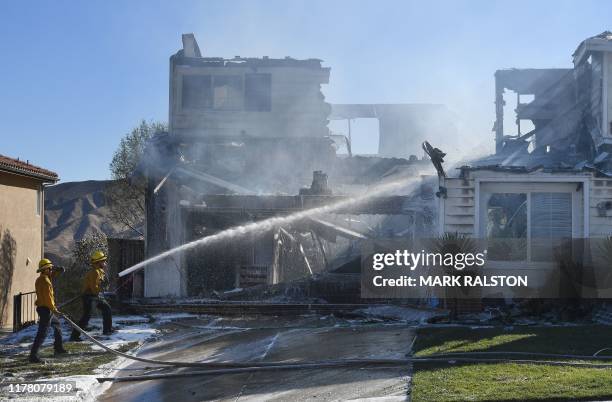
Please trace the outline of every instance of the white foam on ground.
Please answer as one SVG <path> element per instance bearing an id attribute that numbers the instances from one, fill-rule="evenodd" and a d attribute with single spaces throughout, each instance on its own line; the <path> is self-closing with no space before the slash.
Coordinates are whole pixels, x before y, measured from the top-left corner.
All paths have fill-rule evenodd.
<path id="1" fill-rule="evenodd" d="M 80 401 L 85 402 L 94 401 L 111 386 L 111 382 L 100 383 L 95 379 L 102 376 L 107 377 L 113 376 L 117 370 L 130 364 L 130 359 L 118 358 L 111 362 L 95 369 L 92 375 L 78 375 L 62 377 L 41 378 L 36 381 L 75 381 L 78 390 L 76 395 L 64 396 L 36 396 L 36 401 L 50 401 L 54 402 L 67 401 Z M 145 316 L 113 316 L 113 322 L 130 323 L 111 335 L 100 339 L 106 346 L 116 349 L 123 345 L 134 342 L 141 344 L 146 340 L 158 333 L 158 332 Z M 1 339 L 0 344 L 11 345 L 16 345 L 29 348 L 37 330 L 37 324 Z M 193 316 L 187 313 L 169 314 L 153 314 L 156 324 Z M 62 330 L 65 340 L 70 334 L 70 328 L 60 319 L 62 323 Z M 53 332 L 50 328 L 44 346 L 50 346 L 53 342 Z M 96 327 L 102 327 L 102 318 L 94 318 L 89 323 Z M 24 395 L 23 398 L 15 398 L 11 400 L 33 400 Z M 92 331 L 92 335 L 96 338 L 101 329 Z M 92 344 L 92 350 L 98 351 L 103 349 Z"/>
<path id="2" fill-rule="evenodd" d="M 372 306 L 367 308 L 356 310 L 356 312 L 361 313 L 367 316 L 378 318 L 389 318 L 407 322 L 415 322 L 420 324 L 424 324 L 431 318 L 441 313 L 429 310 L 389 305 L 382 305 L 380 306 Z"/>

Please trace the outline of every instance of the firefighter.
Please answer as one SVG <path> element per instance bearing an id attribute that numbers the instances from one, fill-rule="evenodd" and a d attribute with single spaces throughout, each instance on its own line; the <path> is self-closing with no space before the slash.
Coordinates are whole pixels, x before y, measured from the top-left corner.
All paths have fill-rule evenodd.
<path id="1" fill-rule="evenodd" d="M 110 335 L 112 332 L 112 319 L 111 308 L 104 298 L 100 294 L 102 287 L 106 282 L 106 276 L 105 271 L 107 256 L 101 251 L 95 251 L 91 256 L 91 268 L 87 273 L 83 281 L 82 294 L 82 301 L 83 309 L 82 316 L 78 324 L 80 328 L 86 330 L 91 315 L 92 303 L 95 302 L 97 308 L 101 311 L 103 318 L 103 335 Z M 80 332 L 74 329 L 70 338 L 71 341 L 80 341 Z"/>
<path id="2" fill-rule="evenodd" d="M 54 267 L 52 263 L 49 259 L 44 258 L 39 261 L 39 266 L 37 270 L 40 274 L 35 282 L 36 298 L 36 310 L 39 317 L 38 330 L 33 343 L 29 357 L 29 361 L 33 363 L 40 363 L 43 361 L 38 357 L 38 352 L 46 337 L 49 326 L 53 326 L 54 336 L 54 347 L 55 355 L 59 355 L 68 353 L 63 347 L 61 329 L 59 321 L 56 315 L 59 314 L 55 304 L 54 293 L 52 282 L 53 279 L 65 271 L 63 267 Z"/>

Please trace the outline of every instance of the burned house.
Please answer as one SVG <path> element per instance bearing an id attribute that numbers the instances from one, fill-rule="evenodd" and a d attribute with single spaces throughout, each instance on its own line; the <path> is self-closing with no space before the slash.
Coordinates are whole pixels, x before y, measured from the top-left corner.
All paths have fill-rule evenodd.
<path id="1" fill-rule="evenodd" d="M 351 121 L 358 119 L 377 119 L 379 129 L 379 140 L 378 155 L 386 157 L 409 158 L 420 153 L 421 145 L 424 141 L 456 135 L 456 129 L 453 122 L 453 115 L 444 105 L 436 104 L 332 104 L 329 120 L 347 120 L 347 133 L 350 141 L 351 133 Z"/>
<path id="2" fill-rule="evenodd" d="M 229 59 L 203 56 L 193 35 L 183 35 L 183 48 L 170 58 L 170 103 L 169 132 L 152 139 L 147 147 L 144 168 L 147 181 L 145 255 L 151 257 L 184 244 L 225 230 L 340 202 L 381 183 L 405 178 L 405 189 L 349 208 L 342 208 L 325 215 L 270 226 L 209 247 L 195 248 L 147 265 L 144 271 L 144 293 L 145 297 L 166 296 L 198 296 L 213 290 L 225 290 L 257 284 L 272 284 L 329 271 L 351 258 L 358 242 L 370 236 L 412 236 L 435 232 L 437 214 L 433 188 L 429 183 L 431 165 L 428 160 L 414 155 L 414 144 L 401 136 L 417 135 L 416 119 L 420 105 L 380 105 L 370 108 L 379 118 L 381 129 L 381 156 L 339 155 L 338 139 L 331 135 L 328 126 L 329 119 L 360 118 L 351 105 L 329 106 L 320 89 L 329 82 L 330 70 L 317 59 L 308 60 L 238 57 Z M 441 121 L 438 131 L 447 133 L 454 128 L 443 107 L 422 106 Z M 411 108 L 413 120 L 398 117 L 405 108 Z"/>
<path id="3" fill-rule="evenodd" d="M 458 174 L 440 178 L 441 190 L 439 232 L 458 232 L 477 239 L 485 239 L 495 252 L 495 243 L 505 243 L 502 251 L 489 256 L 488 266 L 492 269 L 522 271 L 540 269 L 542 282 L 548 281 L 546 272 L 559 269 L 559 250 L 571 251 L 582 267 L 602 266 L 595 242 L 612 234 L 612 124 L 610 111 L 612 106 L 610 76 L 612 72 L 612 33 L 605 32 L 581 42 L 573 55 L 574 67 L 563 69 L 522 69 L 500 70 L 495 73 L 496 120 L 494 126 L 496 151 L 493 155 L 474 161 L 458 170 Z M 517 99 L 516 116 L 516 131 L 504 126 L 504 90 L 514 91 Z M 520 131 L 528 120 L 534 128 L 528 132 Z M 530 102 L 522 102 L 528 95 Z"/>
<path id="4" fill-rule="evenodd" d="M 562 160 L 569 168 L 574 161 L 593 162 L 600 165 L 604 161 L 597 158 L 601 153 L 608 151 L 612 143 L 612 127 L 609 118 L 612 104 L 608 96 L 610 86 L 609 75 L 611 70 L 612 34 L 607 31 L 602 34 L 583 40 L 573 54 L 573 68 L 557 69 L 522 69 L 498 70 L 495 74 L 495 91 L 496 119 L 494 124 L 496 156 L 506 156 L 505 164 L 520 164 L 521 157 L 525 155 L 528 147 L 531 161 L 536 157 L 542 158 L 544 154 L 561 155 L 557 160 Z M 515 92 L 517 98 L 516 117 L 516 132 L 511 133 L 504 126 L 504 93 L 506 89 Z M 521 122 L 530 121 L 535 128 L 527 133 L 521 133 Z M 521 102 L 521 97 L 529 96 L 530 102 Z"/>

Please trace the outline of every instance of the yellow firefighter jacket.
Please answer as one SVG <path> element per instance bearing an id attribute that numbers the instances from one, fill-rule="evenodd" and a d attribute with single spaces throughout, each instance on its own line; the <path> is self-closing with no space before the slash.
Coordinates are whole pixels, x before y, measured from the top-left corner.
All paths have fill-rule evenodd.
<path id="1" fill-rule="evenodd" d="M 105 274 L 103 269 L 95 268 L 91 268 L 87 273 L 83 281 L 82 293 L 86 295 L 90 295 L 97 296 L 101 290 L 101 282 L 105 279 Z"/>
<path id="2" fill-rule="evenodd" d="M 53 312 L 57 312 L 57 309 L 55 305 L 54 295 L 54 291 L 51 279 L 55 277 L 56 273 L 51 274 L 51 277 L 45 273 L 41 273 L 35 282 L 35 287 L 37 299 L 36 300 L 35 305 L 39 307 L 44 307 L 48 308 Z"/>

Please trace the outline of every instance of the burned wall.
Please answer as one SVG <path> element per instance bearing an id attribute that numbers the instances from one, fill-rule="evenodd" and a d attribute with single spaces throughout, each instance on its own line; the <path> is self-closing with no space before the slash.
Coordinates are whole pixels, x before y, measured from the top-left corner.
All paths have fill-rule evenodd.
<path id="1" fill-rule="evenodd" d="M 330 109 L 321 91 L 321 85 L 328 83 L 330 70 L 321 66 L 321 61 L 314 59 L 307 60 L 258 58 L 236 58 L 227 60 L 220 58 L 187 57 L 181 51 L 170 58 L 170 132 L 177 135 L 236 137 L 244 136 L 260 138 L 269 137 L 321 137 L 328 134 L 327 119 Z"/>

